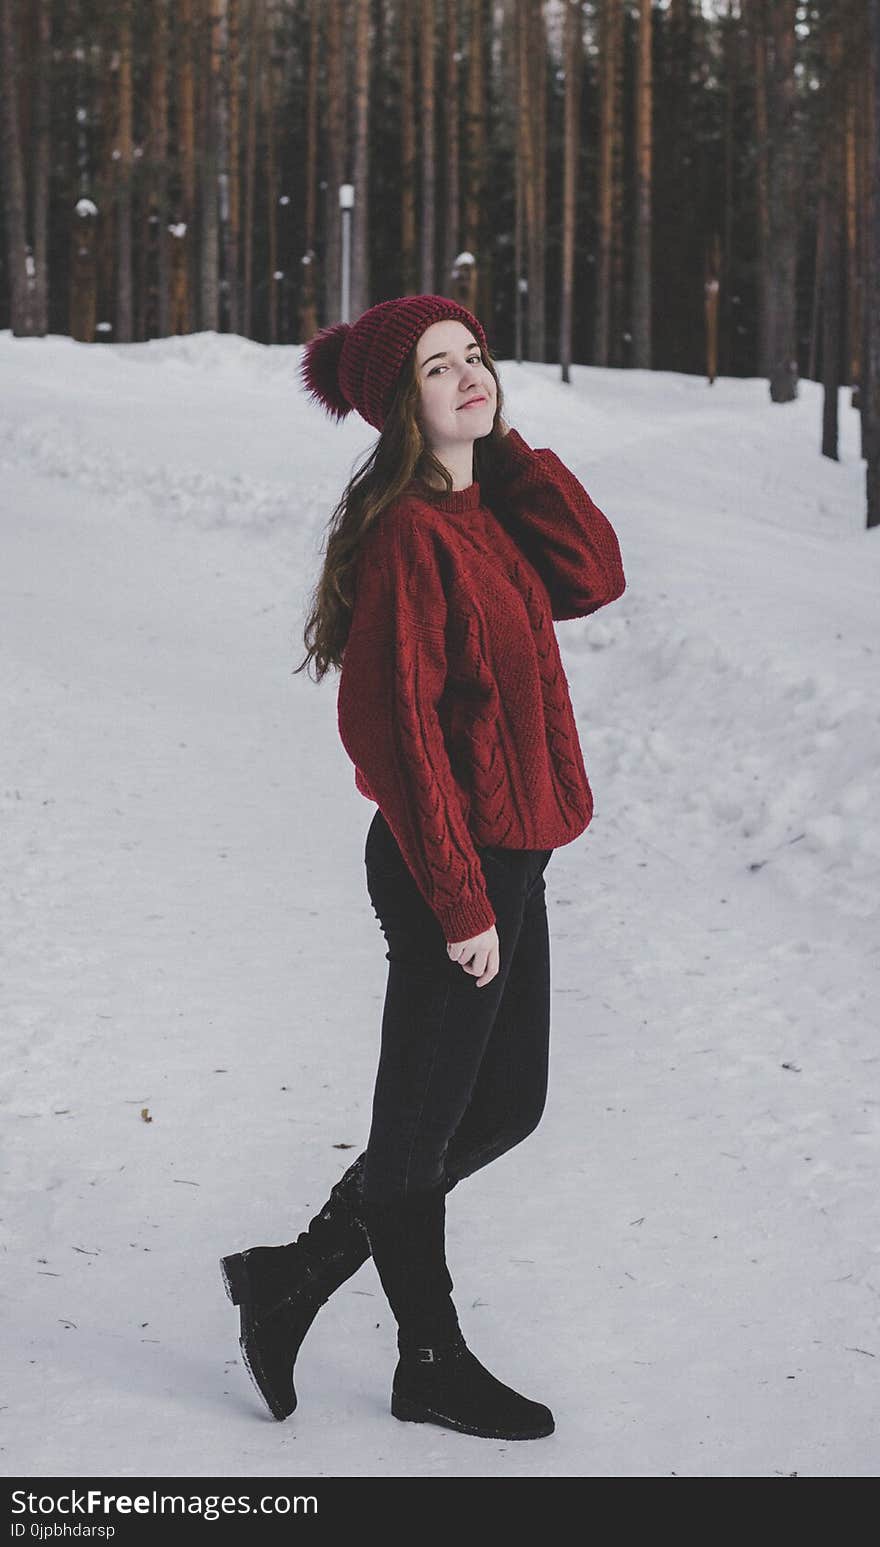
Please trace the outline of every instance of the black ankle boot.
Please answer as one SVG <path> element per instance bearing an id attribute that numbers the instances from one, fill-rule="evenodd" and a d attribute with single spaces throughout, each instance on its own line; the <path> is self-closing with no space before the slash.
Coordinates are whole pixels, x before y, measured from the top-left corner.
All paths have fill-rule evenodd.
<path id="1" fill-rule="evenodd" d="M 457 1338 L 444 1345 L 406 1345 L 400 1349 L 400 1356 L 393 1380 L 391 1407 L 392 1414 L 402 1420 L 433 1423 L 473 1435 L 508 1440 L 525 1440 L 548 1436 L 554 1432 L 555 1425 L 551 1410 L 543 1404 L 528 1399 L 500 1381 L 486 1369 L 467 1346 L 460 1333 Z"/>
<path id="2" fill-rule="evenodd" d="M 362 1213 L 378 1274 L 398 1324 L 399 1360 L 392 1383 L 391 1411 L 398 1419 L 432 1423 L 477 1436 L 513 1440 L 543 1437 L 555 1432 L 550 1409 L 519 1394 L 492 1375 L 467 1347 L 450 1294 L 453 1286 L 445 1255 L 445 1189 L 393 1203 L 364 1203 Z"/>
<path id="3" fill-rule="evenodd" d="M 293 1377 L 298 1350 L 319 1309 L 339 1286 L 353 1275 L 371 1253 L 360 1215 L 360 1190 L 364 1158 L 362 1153 L 333 1188 L 327 1203 L 294 1242 L 281 1246 L 252 1248 L 220 1259 L 226 1292 L 240 1311 L 240 1345 L 246 1368 L 274 1418 L 284 1420 L 296 1409 L 297 1401 Z"/>

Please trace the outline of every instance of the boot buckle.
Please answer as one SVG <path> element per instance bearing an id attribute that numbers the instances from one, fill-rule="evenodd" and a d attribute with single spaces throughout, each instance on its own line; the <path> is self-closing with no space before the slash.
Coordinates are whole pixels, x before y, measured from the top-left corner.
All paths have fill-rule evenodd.
<path id="1" fill-rule="evenodd" d="M 417 1353 L 419 1362 L 435 1362 L 435 1353 L 433 1347 L 419 1347 Z"/>

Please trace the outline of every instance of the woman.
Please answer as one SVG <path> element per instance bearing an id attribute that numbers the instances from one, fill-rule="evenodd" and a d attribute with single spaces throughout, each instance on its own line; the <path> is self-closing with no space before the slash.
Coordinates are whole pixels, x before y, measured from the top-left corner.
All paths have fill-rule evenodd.
<path id="1" fill-rule="evenodd" d="M 533 450 L 501 417 L 502 393 L 482 325 L 465 307 L 442 296 L 418 295 L 382 302 L 356 321 L 323 329 L 304 350 L 301 382 L 337 420 L 354 408 L 382 433 L 337 507 L 305 640 L 319 678 L 339 666 L 338 726 L 361 792 L 377 804 L 364 849 L 368 891 L 388 947 L 388 977 L 368 1146 L 332 1190 L 327 1203 L 295 1241 L 280 1247 L 259 1247 L 222 1259 L 227 1290 L 241 1312 L 241 1348 L 256 1385 L 277 1419 L 294 1410 L 293 1366 L 301 1341 L 321 1304 L 371 1255 L 397 1323 L 398 1354 L 390 1402 L 393 1415 L 494 1438 L 528 1439 L 553 1433 L 553 1414 L 492 1376 L 469 1350 L 459 1325 L 445 1253 L 445 1199 L 456 1183 L 504 1153 L 534 1130 L 545 1104 L 549 1039 L 550 969 L 544 874 L 553 849 L 578 837 L 591 820 L 593 805 L 552 620 L 586 616 L 621 595 L 625 585 L 618 542 L 607 519 L 552 450 Z"/>

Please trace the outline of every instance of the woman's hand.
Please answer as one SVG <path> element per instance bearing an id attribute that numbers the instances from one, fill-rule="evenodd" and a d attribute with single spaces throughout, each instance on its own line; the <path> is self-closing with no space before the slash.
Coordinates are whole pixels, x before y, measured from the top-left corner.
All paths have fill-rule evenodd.
<path id="1" fill-rule="evenodd" d="M 462 965 L 464 971 L 477 977 L 477 987 L 483 987 L 498 974 L 500 962 L 500 947 L 496 926 L 492 925 L 489 929 L 468 940 L 447 944 L 447 949 L 450 959 Z"/>

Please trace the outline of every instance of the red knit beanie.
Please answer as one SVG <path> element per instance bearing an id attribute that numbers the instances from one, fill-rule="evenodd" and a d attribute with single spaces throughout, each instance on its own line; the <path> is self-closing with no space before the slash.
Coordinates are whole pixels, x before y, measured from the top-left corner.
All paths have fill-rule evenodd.
<path id="1" fill-rule="evenodd" d="M 482 324 L 462 304 L 441 295 L 422 294 L 383 301 L 364 312 L 354 324 L 338 323 L 322 329 L 307 343 L 300 367 L 301 382 L 310 395 L 340 422 L 354 407 L 366 421 L 381 431 L 391 404 L 401 368 L 410 350 L 430 324 L 447 317 L 456 319 L 471 327 L 485 354 L 489 350 Z"/>

